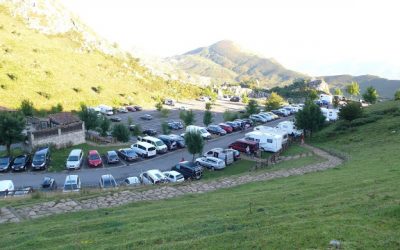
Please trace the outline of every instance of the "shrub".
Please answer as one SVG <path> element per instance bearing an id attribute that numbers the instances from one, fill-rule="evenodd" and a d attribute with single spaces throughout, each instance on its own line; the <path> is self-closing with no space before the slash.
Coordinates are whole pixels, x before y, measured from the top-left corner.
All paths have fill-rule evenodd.
<path id="1" fill-rule="evenodd" d="M 29 100 L 26 99 L 21 102 L 19 110 L 26 116 L 31 116 L 33 115 L 35 110 L 33 104 L 30 100 Z"/>
<path id="2" fill-rule="evenodd" d="M 223 114 L 223 117 L 224 121 L 232 121 L 239 118 L 239 116 L 237 112 L 235 112 L 227 110 L 227 112 L 226 110 Z"/>
<path id="3" fill-rule="evenodd" d="M 142 129 L 140 125 L 138 124 L 136 124 L 133 128 L 132 135 L 137 136 L 141 135 L 142 133 Z"/>
<path id="4" fill-rule="evenodd" d="M 115 137 L 118 141 L 123 142 L 128 142 L 130 138 L 130 133 L 128 128 L 123 124 L 117 124 L 113 127 L 112 136 Z"/>
<path id="5" fill-rule="evenodd" d="M 374 122 L 381 118 L 380 116 L 374 115 L 369 115 L 371 116 L 360 118 L 359 118 L 352 120 L 350 124 L 355 127 L 358 126 L 362 126 L 362 125 Z"/>
<path id="6" fill-rule="evenodd" d="M 45 92 L 39 91 L 36 93 L 43 97 L 49 100 L 51 97 L 51 95 Z"/>
<path id="7" fill-rule="evenodd" d="M 351 121 L 353 120 L 361 117 L 363 113 L 363 111 L 361 107 L 361 104 L 357 102 L 351 102 L 346 105 L 346 106 L 341 108 L 339 114 L 339 118 L 343 120 Z"/>
<path id="8" fill-rule="evenodd" d="M 77 92 L 75 93 L 79 93 L 83 90 L 82 89 L 78 88 L 73 88 L 73 91 Z"/>
<path id="9" fill-rule="evenodd" d="M 161 125 L 162 133 L 165 134 L 169 134 L 171 130 L 170 129 L 167 123 L 164 121 L 164 123 L 163 121 Z"/>
<path id="10" fill-rule="evenodd" d="M 10 80 L 15 81 L 17 80 L 17 76 L 16 75 L 11 73 L 7 73 L 6 75 L 8 76 Z"/>
<path id="11" fill-rule="evenodd" d="M 342 121 L 338 121 L 336 124 L 336 127 L 333 129 L 336 131 L 343 131 L 347 130 L 350 126 L 351 125 L 349 121 L 344 120 L 340 120 Z"/>
<path id="12" fill-rule="evenodd" d="M 161 116 L 165 118 L 167 118 L 170 112 L 168 109 L 162 108 L 160 112 Z"/>
<path id="13" fill-rule="evenodd" d="M 397 90 L 394 95 L 394 100 L 395 100 L 399 101 L 400 99 L 400 90 Z"/>

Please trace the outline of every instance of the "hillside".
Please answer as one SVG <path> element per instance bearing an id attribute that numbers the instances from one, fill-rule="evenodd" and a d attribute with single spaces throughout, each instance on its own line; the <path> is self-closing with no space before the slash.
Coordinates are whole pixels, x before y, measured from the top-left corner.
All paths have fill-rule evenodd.
<path id="1" fill-rule="evenodd" d="M 390 80 L 376 76 L 370 75 L 353 76 L 349 75 L 337 75 L 333 76 L 323 76 L 326 82 L 328 82 L 331 88 L 341 88 L 343 89 L 345 85 L 354 81 L 359 83 L 361 90 L 361 94 L 365 91 L 367 87 L 371 86 L 377 89 L 378 92 L 381 97 L 388 98 L 392 99 L 394 92 L 400 89 L 400 80 Z"/>
<path id="2" fill-rule="evenodd" d="M 272 59 L 263 58 L 257 55 L 245 51 L 231 41 L 223 40 L 208 47 L 204 47 L 193 50 L 181 55 L 168 58 L 169 62 L 178 68 L 190 74 L 203 76 L 204 77 L 209 77 L 212 83 L 235 82 L 250 80 L 258 80 L 263 87 L 271 87 L 279 85 L 289 84 L 296 78 L 305 77 L 305 75 L 286 69 L 281 65 Z"/>
<path id="3" fill-rule="evenodd" d="M 17 107 L 22 99 L 30 99 L 37 108 L 47 109 L 60 102 L 67 109 L 76 109 L 81 102 L 91 105 L 103 103 L 115 106 L 132 103 L 149 107 L 158 96 L 166 96 L 178 99 L 195 97 L 198 92 L 198 88 L 192 85 L 181 83 L 177 81 L 167 81 L 160 77 L 154 75 L 146 68 L 140 65 L 137 59 L 122 51 L 115 45 L 111 45 L 97 36 L 54 1 L 0 1 L 0 106 Z"/>
<path id="4" fill-rule="evenodd" d="M 398 187 L 400 172 L 398 164 L 400 157 L 397 152 L 400 141 L 400 102 L 386 102 L 368 107 L 366 117 L 380 117 L 367 124 L 360 123 L 349 130 L 337 129 L 341 126 L 333 125 L 316 134 L 312 144 L 338 155 L 342 155 L 346 160 L 344 164 L 334 169 L 299 176 L 295 176 L 268 181 L 260 181 L 202 194 L 189 194 L 182 197 L 159 201 L 151 201 L 132 203 L 116 208 L 103 209 L 59 215 L 7 225 L 0 228 L 2 239 L 0 245 L 1 249 L 23 249 L 30 248 L 51 249 L 56 245 L 58 249 L 82 248 L 87 249 L 107 249 L 111 248 L 132 249 L 185 249 L 189 247 L 193 249 L 292 249 L 329 249 L 329 242 L 335 239 L 341 242 L 341 249 L 398 249 L 400 245 L 400 191 Z M 28 201 L 34 203 L 35 198 Z"/>

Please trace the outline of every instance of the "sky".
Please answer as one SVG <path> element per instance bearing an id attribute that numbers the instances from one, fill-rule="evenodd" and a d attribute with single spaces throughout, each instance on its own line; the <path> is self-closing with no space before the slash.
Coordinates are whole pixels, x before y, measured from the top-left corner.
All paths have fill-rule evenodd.
<path id="1" fill-rule="evenodd" d="M 208 46 L 220 40 L 232 40 L 248 50 L 268 58 L 274 58 L 287 68 L 314 76 L 342 74 L 360 75 L 365 74 L 377 75 L 391 79 L 400 79 L 400 24 L 400 1 L 392 0 L 333 0 L 214 0 L 96 0 L 60 0 L 66 7 L 76 14 L 97 33 L 112 42 L 118 42 L 123 49 L 138 49 L 148 54 L 163 57 L 181 54 L 199 47 Z"/>

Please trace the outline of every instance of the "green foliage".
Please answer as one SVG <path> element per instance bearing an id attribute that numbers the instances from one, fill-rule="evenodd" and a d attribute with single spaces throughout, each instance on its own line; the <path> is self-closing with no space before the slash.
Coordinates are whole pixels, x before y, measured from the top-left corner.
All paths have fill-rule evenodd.
<path id="1" fill-rule="evenodd" d="M 104 137 L 105 136 L 107 136 L 107 132 L 109 131 L 111 124 L 110 120 L 103 116 L 99 119 L 99 121 L 100 135 Z"/>
<path id="2" fill-rule="evenodd" d="M 33 115 L 35 111 L 33 104 L 30 100 L 24 99 L 21 103 L 19 109 L 25 116 L 33 116 Z"/>
<path id="3" fill-rule="evenodd" d="M 216 92 L 215 93 L 211 87 L 207 87 L 203 89 L 202 94 L 204 96 L 210 97 L 211 101 L 214 101 L 212 102 L 216 101 L 216 100 L 218 96 Z"/>
<path id="4" fill-rule="evenodd" d="M 367 88 L 365 92 L 362 96 L 365 101 L 372 104 L 376 103 L 377 99 L 379 96 L 377 90 L 373 87 L 371 86 Z"/>
<path id="5" fill-rule="evenodd" d="M 318 97 L 318 92 L 314 89 L 313 89 L 309 91 L 308 99 L 312 101 L 316 100 Z"/>
<path id="6" fill-rule="evenodd" d="M 140 125 L 141 124 L 136 124 L 133 128 L 132 135 L 136 136 L 140 136 L 142 133 L 142 129 Z"/>
<path id="7" fill-rule="evenodd" d="M 265 106 L 266 110 L 271 111 L 269 110 L 274 110 L 280 108 L 283 103 L 284 103 L 284 99 L 279 95 L 275 92 L 272 92 L 269 97 L 266 101 Z"/>
<path id="8" fill-rule="evenodd" d="M 208 111 L 210 111 L 212 108 L 212 103 L 211 102 L 207 102 L 205 105 L 205 109 Z"/>
<path id="9" fill-rule="evenodd" d="M 161 124 L 162 133 L 164 134 L 168 134 L 172 131 L 171 130 L 169 127 L 167 122 L 163 121 Z"/>
<path id="10" fill-rule="evenodd" d="M 246 114 L 249 116 L 253 114 L 259 113 L 259 109 L 257 101 L 256 101 L 252 99 L 252 100 L 249 101 L 246 107 Z"/>
<path id="11" fill-rule="evenodd" d="M 346 92 L 352 96 L 358 96 L 360 93 L 360 87 L 358 83 L 353 81 L 353 82 L 347 85 L 346 88 Z"/>
<path id="12" fill-rule="evenodd" d="M 130 138 L 130 132 L 129 130 L 124 124 L 120 123 L 115 125 L 114 126 L 112 132 L 112 136 L 118 140 L 118 141 L 123 142 L 128 142 Z"/>
<path id="13" fill-rule="evenodd" d="M 382 116 L 376 115 L 368 115 L 370 116 L 359 118 L 357 118 L 351 121 L 350 125 L 353 127 L 361 126 L 366 124 L 375 122 L 382 118 Z"/>
<path id="14" fill-rule="evenodd" d="M 200 133 L 190 131 L 186 133 L 185 134 L 185 138 L 184 136 L 186 147 L 187 145 L 188 152 L 193 155 L 193 162 L 196 154 L 201 154 L 203 150 L 204 146 L 204 141 Z"/>
<path id="15" fill-rule="evenodd" d="M 397 90 L 394 95 L 394 100 L 399 101 L 400 99 L 400 90 Z"/>
<path id="16" fill-rule="evenodd" d="M 319 130 L 324 126 L 325 120 L 326 119 L 321 110 L 318 106 L 311 101 L 307 101 L 303 109 L 298 112 L 295 117 L 296 117 L 296 125 L 298 128 L 303 129 L 306 131 L 310 132 L 310 136 L 314 132 L 318 131 Z"/>
<path id="17" fill-rule="evenodd" d="M 207 110 L 204 112 L 203 121 L 204 125 L 206 126 L 210 125 L 213 121 L 213 115 L 211 111 Z"/>
<path id="18" fill-rule="evenodd" d="M 342 90 L 340 88 L 336 88 L 334 91 L 334 95 L 342 96 L 343 94 Z"/>
<path id="19" fill-rule="evenodd" d="M 19 112 L 12 113 L 8 112 L 0 112 L 0 144 L 2 145 L 6 145 L 7 151 L 10 156 L 11 150 L 11 145 L 16 142 L 23 141 L 24 137 L 21 132 L 25 129 L 25 118 L 23 114 Z"/>
<path id="20" fill-rule="evenodd" d="M 79 112 L 78 111 L 78 115 L 80 118 L 85 124 L 86 129 L 89 130 L 95 129 L 98 125 L 98 117 L 97 112 L 94 111 L 88 108 L 86 105 L 82 104 L 81 103 L 81 108 Z"/>
<path id="21" fill-rule="evenodd" d="M 163 118 L 167 118 L 169 116 L 170 110 L 165 108 L 162 108 L 160 112 L 160 113 Z"/>
<path id="22" fill-rule="evenodd" d="M 186 127 L 187 126 L 194 124 L 195 120 L 195 116 L 192 110 L 187 110 L 189 111 L 184 110 L 180 112 L 179 116 L 181 120 L 182 120 Z"/>
<path id="23" fill-rule="evenodd" d="M 63 107 L 61 103 L 58 103 L 56 106 L 52 106 L 50 112 L 53 113 L 58 113 L 63 111 Z"/>
<path id="24" fill-rule="evenodd" d="M 128 116 L 127 121 L 127 125 L 129 126 L 133 124 L 133 118 L 130 116 Z"/>
<path id="25" fill-rule="evenodd" d="M 159 100 L 156 104 L 155 106 L 156 110 L 160 112 L 163 108 L 163 104 L 161 100 Z"/>
<path id="26" fill-rule="evenodd" d="M 341 108 L 339 114 L 339 118 L 343 120 L 350 121 L 362 117 L 363 113 L 363 111 L 361 107 L 361 104 L 357 102 L 348 102 L 347 105 Z"/>
<path id="27" fill-rule="evenodd" d="M 247 104 L 249 102 L 249 98 L 248 98 L 247 94 L 243 94 L 241 100 L 242 98 L 242 103 Z"/>
<path id="28" fill-rule="evenodd" d="M 223 117 L 224 121 L 232 121 L 239 118 L 239 114 L 236 112 L 231 111 L 227 110 L 223 113 Z"/>

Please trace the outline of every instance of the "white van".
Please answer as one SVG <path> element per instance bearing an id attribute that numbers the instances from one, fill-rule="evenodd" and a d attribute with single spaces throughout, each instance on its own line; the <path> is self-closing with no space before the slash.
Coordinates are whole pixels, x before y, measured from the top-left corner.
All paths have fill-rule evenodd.
<path id="1" fill-rule="evenodd" d="M 259 143 L 259 147 L 263 150 L 269 152 L 277 152 L 281 150 L 282 148 L 282 136 L 274 134 L 266 133 L 258 131 L 254 131 L 252 132 L 246 133 L 245 138 L 246 140 L 250 141 L 254 141 Z"/>
<path id="2" fill-rule="evenodd" d="M 205 139 L 209 139 L 211 138 L 211 134 L 207 131 L 205 127 L 201 127 L 192 125 L 188 125 L 186 129 L 186 133 L 191 132 L 200 133 L 204 140 Z"/>
<path id="3" fill-rule="evenodd" d="M 289 121 L 282 121 L 284 122 L 280 122 L 277 126 L 277 128 L 285 131 L 290 135 L 296 136 L 300 136 L 303 132 L 302 131 L 297 129 L 294 123 L 295 122 Z"/>
<path id="4" fill-rule="evenodd" d="M 151 144 L 144 142 L 139 141 L 134 144 L 131 145 L 131 150 L 132 148 L 135 152 L 136 153 L 142 157 L 144 157 L 148 158 L 156 155 L 157 151 L 156 152 L 156 147 Z"/>
<path id="5" fill-rule="evenodd" d="M 208 157 L 213 157 L 218 158 L 224 161 L 226 165 L 232 164 L 235 160 L 234 152 L 232 150 L 228 149 L 219 148 L 215 148 L 206 152 L 203 156 Z"/>
<path id="6" fill-rule="evenodd" d="M 81 181 L 78 175 L 68 175 L 65 180 L 63 190 L 63 192 L 79 192 L 81 188 Z"/>
<path id="7" fill-rule="evenodd" d="M 167 177 L 159 170 L 157 169 L 152 169 L 154 170 L 149 170 L 141 174 L 140 174 L 139 178 L 142 184 L 143 183 L 145 185 L 149 185 L 163 183 L 167 183 L 168 181 Z"/>
<path id="8" fill-rule="evenodd" d="M 278 128 L 266 126 L 261 125 L 259 126 L 254 127 L 254 131 L 257 131 L 269 133 L 280 135 L 282 136 L 282 141 L 284 144 L 287 143 L 288 139 L 288 133 L 284 130 L 282 130 Z"/>
<path id="9" fill-rule="evenodd" d="M 4 197 L 13 194 L 15 190 L 13 181 L 11 180 L 1 180 L 0 183 L 0 197 Z"/>
<path id="10" fill-rule="evenodd" d="M 168 151 L 168 147 L 166 146 L 164 142 L 159 139 L 155 137 L 149 136 L 141 137 L 139 136 L 137 141 L 146 142 L 152 145 L 156 148 L 157 153 L 165 153 Z"/>
<path id="11" fill-rule="evenodd" d="M 322 112 L 326 119 L 326 121 L 336 121 L 338 119 L 338 115 L 339 111 L 340 110 L 334 109 L 321 108 L 321 112 Z"/>
<path id="12" fill-rule="evenodd" d="M 109 106 L 105 105 L 99 105 L 98 108 L 100 109 L 100 113 L 104 114 L 105 115 L 113 115 L 113 108 Z"/>

